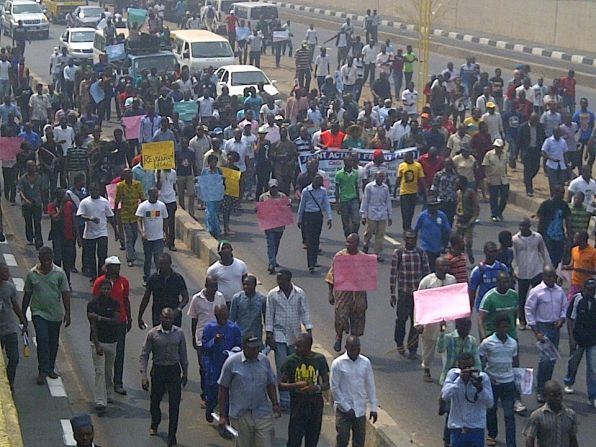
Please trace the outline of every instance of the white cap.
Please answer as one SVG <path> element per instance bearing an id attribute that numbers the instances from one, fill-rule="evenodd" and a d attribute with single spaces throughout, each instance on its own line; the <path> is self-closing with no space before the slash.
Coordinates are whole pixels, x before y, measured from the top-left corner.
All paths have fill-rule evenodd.
<path id="1" fill-rule="evenodd" d="M 504 147 L 504 143 L 502 139 L 498 138 L 494 140 L 493 145 L 493 146 L 500 147 Z"/>
<path id="2" fill-rule="evenodd" d="M 118 256 L 109 256 L 111 257 L 107 257 L 105 261 L 105 265 L 120 265 L 121 263 L 120 258 L 119 260 Z"/>

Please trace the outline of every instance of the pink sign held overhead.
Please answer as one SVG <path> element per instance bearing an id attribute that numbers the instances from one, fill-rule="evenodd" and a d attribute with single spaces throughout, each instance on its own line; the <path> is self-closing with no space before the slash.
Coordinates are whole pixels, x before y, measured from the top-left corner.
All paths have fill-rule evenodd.
<path id="1" fill-rule="evenodd" d="M 431 289 L 420 290 L 414 292 L 414 319 L 416 325 L 422 325 L 444 321 L 448 321 L 471 316 L 469 297 L 468 294 L 468 287 L 466 283 L 458 283 L 450 285 Z"/>
<path id="2" fill-rule="evenodd" d="M 264 231 L 274 228 L 290 225 L 294 223 L 294 218 L 292 209 L 290 205 L 290 200 L 286 197 L 273 199 L 262 202 L 258 202 L 256 206 L 258 223 L 260 229 Z"/>
<path id="3" fill-rule="evenodd" d="M 345 255 L 335 256 L 333 260 L 334 289 L 338 291 L 372 291 L 377 289 L 377 273 L 378 269 L 377 256 L 364 254 L 350 255 Z"/>
<path id="4" fill-rule="evenodd" d="M 0 160 L 5 161 L 15 161 L 17 155 L 21 150 L 20 146 L 23 141 L 23 139 L 19 137 L 0 137 Z"/>
<path id="5" fill-rule="evenodd" d="M 124 128 L 125 132 L 125 138 L 128 140 L 136 139 L 139 138 L 140 132 L 141 121 L 144 116 L 140 115 L 138 116 L 131 116 L 122 118 L 122 124 Z"/>
<path id="6" fill-rule="evenodd" d="M 110 208 L 113 210 L 115 209 L 115 201 L 117 186 L 117 184 L 113 183 L 115 184 L 107 184 L 106 187 L 107 198 L 109 203 Z M 122 205 L 122 203 L 120 203 L 118 209 L 120 209 Z"/>

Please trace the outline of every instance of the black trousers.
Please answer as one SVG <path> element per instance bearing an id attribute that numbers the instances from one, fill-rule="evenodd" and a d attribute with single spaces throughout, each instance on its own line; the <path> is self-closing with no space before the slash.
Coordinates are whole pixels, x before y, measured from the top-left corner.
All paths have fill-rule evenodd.
<path id="1" fill-rule="evenodd" d="M 125 344 L 126 337 L 127 331 L 127 325 L 123 323 L 116 326 L 116 330 L 118 334 L 116 352 L 115 360 L 114 365 L 114 370 L 113 383 L 115 388 L 119 387 L 123 387 L 123 370 L 124 366 Z"/>
<path id="2" fill-rule="evenodd" d="M 312 77 L 310 69 L 300 69 L 302 70 L 297 70 L 297 74 L 299 85 L 302 88 L 306 89 L 306 91 L 310 91 L 310 85 Z"/>
<path id="3" fill-rule="evenodd" d="M 257 167 L 256 172 L 257 179 L 256 190 L 256 194 L 257 198 L 264 192 L 268 190 L 268 182 L 271 176 L 271 169 L 268 167 Z"/>
<path id="4" fill-rule="evenodd" d="M 304 447 L 316 447 L 318 443 L 321 430 L 324 402 L 320 394 L 315 396 L 301 397 L 292 396 L 291 402 L 290 415 L 288 429 L 288 436 L 287 447 L 301 447 L 304 438 Z"/>
<path id="5" fill-rule="evenodd" d="M 104 265 L 108 250 L 108 239 L 106 236 L 93 239 L 83 239 L 83 269 L 88 271 L 92 278 L 96 278 Z"/>
<path id="6" fill-rule="evenodd" d="M 418 332 L 414 326 L 414 301 L 412 293 L 398 292 L 396 308 L 396 321 L 394 335 L 394 340 L 398 348 L 403 347 L 404 340 L 406 335 L 406 324 L 409 318 L 410 322 L 410 327 L 408 333 L 408 340 L 406 348 L 411 352 L 416 352 L 418 345 Z"/>
<path id="7" fill-rule="evenodd" d="M 336 447 L 346 447 L 348 446 L 351 434 L 353 434 L 352 447 L 363 447 L 365 443 L 366 427 L 366 416 L 357 417 L 351 414 L 345 413 L 338 409 L 336 409 Z"/>
<path id="8" fill-rule="evenodd" d="M 12 167 L 2 167 L 2 170 L 4 182 L 4 195 L 6 200 L 14 204 L 16 197 L 16 178 L 17 170 L 16 166 Z"/>
<path id="9" fill-rule="evenodd" d="M 168 220 L 167 224 L 169 233 L 168 248 L 171 248 L 175 246 L 175 216 L 177 208 L 177 204 L 176 201 L 165 204 L 168 212 Z"/>
<path id="10" fill-rule="evenodd" d="M 28 242 L 33 242 L 35 239 L 35 244 L 37 248 L 43 246 L 43 239 L 41 230 L 42 204 L 22 204 L 22 214 L 25 221 L 25 228 L 26 238 Z"/>
<path id="11" fill-rule="evenodd" d="M 448 201 L 442 201 L 439 206 L 440 210 L 442 210 L 446 215 L 451 226 L 453 226 L 453 223 L 457 205 L 456 202 Z"/>
<path id="12" fill-rule="evenodd" d="M 160 406 L 162 400 L 166 390 L 168 394 L 168 409 L 169 417 L 168 438 L 175 438 L 178 426 L 179 409 L 181 398 L 181 369 L 178 363 L 175 365 L 167 366 L 153 365 L 151 372 L 150 409 L 151 419 L 151 427 L 157 428 L 161 421 L 162 416 Z"/>
<path id="13" fill-rule="evenodd" d="M 54 254 L 54 263 L 58 266 L 63 268 L 67 277 L 69 283 L 70 285 L 70 277 L 71 269 L 75 266 L 76 254 L 76 240 L 66 240 L 59 238 L 52 238 L 52 246 Z"/>
<path id="14" fill-rule="evenodd" d="M 524 182 L 526 189 L 526 193 L 533 193 L 533 179 L 539 171 L 540 165 L 540 153 L 538 148 L 526 148 L 528 149 L 522 152 L 524 165 Z"/>
<path id="15" fill-rule="evenodd" d="M 304 233 L 306 237 L 307 249 L 307 264 L 308 268 L 314 268 L 317 263 L 323 220 L 323 216 L 322 212 L 305 212 L 302 220 L 302 224 L 304 228 Z"/>
<path id="16" fill-rule="evenodd" d="M 518 293 L 519 297 L 518 302 L 518 316 L 521 323 L 526 324 L 525 311 L 525 305 L 527 296 L 530 289 L 538 285 L 542 280 L 542 274 L 538 274 L 538 275 L 530 279 L 517 279 L 518 285 Z"/>
<path id="17" fill-rule="evenodd" d="M 405 231 L 410 230 L 412 226 L 412 222 L 414 214 L 417 201 L 417 194 L 404 194 L 400 196 L 400 205 L 402 217 L 403 229 Z"/>

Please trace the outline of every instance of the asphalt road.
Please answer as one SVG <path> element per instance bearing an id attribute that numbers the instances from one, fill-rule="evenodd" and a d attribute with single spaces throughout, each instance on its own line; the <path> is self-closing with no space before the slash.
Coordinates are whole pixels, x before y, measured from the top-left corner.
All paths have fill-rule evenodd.
<path id="1" fill-rule="evenodd" d="M 370 294 L 366 333 L 362 341 L 363 353 L 371 358 L 374 367 L 381 406 L 421 445 L 438 446 L 444 422 L 437 415 L 438 384 L 423 383 L 421 369 L 417 363 L 397 358 L 393 341 L 394 310 L 389 307 L 389 264 L 379 266 L 379 290 Z M 295 227 L 287 229 L 281 244 L 279 263 L 293 271 L 295 283 L 307 291 L 315 326 L 314 333 L 316 340 L 330 350 L 334 339 L 332 307 L 327 303 L 327 286 L 322 279 L 333 254 L 342 247 L 343 238 L 339 216 L 334 215 L 334 228 L 323 231 L 322 246 L 324 252 L 320 262 L 323 266 L 322 272 L 316 275 L 309 275 L 306 268 L 306 256 L 301 247 L 299 232 Z M 128 339 L 125 373 L 125 381 L 130 390 L 128 398 L 118 398 L 116 409 L 101 420 L 98 428 L 104 445 L 162 445 L 143 437 L 148 425 L 148 398 L 140 389 L 137 370 L 138 355 L 144 334 L 134 328 Z M 63 333 L 70 359 L 75 363 L 68 365 L 72 372 L 65 377 L 67 391 L 72 390 L 71 402 L 76 410 L 90 410 L 92 398 L 92 368 L 87 339 L 88 327 L 84 314 L 85 305 L 89 297 L 87 280 L 75 274 L 73 302 L 73 325 Z M 237 233 L 232 239 L 236 256 L 246 261 L 251 271 L 259 276 L 266 291 L 274 286 L 274 279 L 267 274 L 265 239 L 255 224 L 256 220 L 249 204 L 245 204 L 242 216 L 232 218 L 231 228 Z M 195 366 L 193 379 L 184 395 L 179 441 L 190 443 L 210 433 L 204 430 L 201 411 L 198 407 L 198 397 Z M 585 373 L 582 367 L 578 376 L 577 394 L 565 400 L 578 412 L 580 427 L 580 445 L 590 445 L 596 431 L 591 423 L 595 412 L 586 407 Z M 49 56 L 63 28 L 52 25 L 49 40 L 33 42 L 26 50 L 27 63 L 32 71 L 48 80 Z M 482 204 L 481 222 L 476 231 L 476 258 L 480 259 L 479 249 L 485 241 L 496 240 L 497 233 L 503 229 L 516 230 L 517 223 L 524 214 L 521 210 L 509 209 L 505 211 L 505 223 L 487 224 L 487 204 Z M 192 293 L 198 290 L 203 280 L 205 266 L 197 266 L 196 259 L 179 251 L 174 256 L 175 267 L 185 275 Z M 142 294 L 140 266 L 129 268 L 124 266 L 121 272 L 131 280 L 133 311 L 135 315 Z M 526 332 L 521 334 L 521 366 L 536 367 L 537 357 L 531 336 Z M 554 378 L 562 379 L 568 352 L 565 334 L 561 343 L 563 358 L 557 366 Z M 441 70 L 451 58 L 432 53 L 431 58 L 431 72 Z M 401 218 L 396 208 L 394 223 L 387 234 L 394 239 L 400 239 Z M 306 26 L 295 22 L 293 26 L 295 47 L 302 39 Z M 596 91 L 579 86 L 577 95 L 596 100 Z M 329 38 L 335 33 L 327 29 L 318 28 L 320 42 Z M 517 416 L 518 430 L 518 442 L 522 443 L 521 430 L 526 420 Z M 526 396 L 523 401 L 532 409 L 538 406 L 532 396 Z M 10 212 L 15 222 L 21 222 L 18 208 L 12 207 Z M 439 374 L 440 359 L 436 358 L 432 369 L 435 377 Z M 210 436 L 201 445 L 223 445 Z M 109 253 L 122 255 L 112 239 Z M 34 252 L 27 249 L 26 254 L 30 262 L 34 262 Z M 510 64 L 504 64 L 504 77 L 508 80 Z M 326 433 L 328 440 L 333 438 L 332 429 Z M 47 219 L 44 219 L 44 234 L 47 234 Z M 183 324 L 188 331 L 190 321 L 186 319 Z M 492 71 L 493 67 L 483 66 L 484 70 Z M 386 252 L 392 247 L 387 242 Z M 454 61 L 457 67 L 462 61 Z"/>

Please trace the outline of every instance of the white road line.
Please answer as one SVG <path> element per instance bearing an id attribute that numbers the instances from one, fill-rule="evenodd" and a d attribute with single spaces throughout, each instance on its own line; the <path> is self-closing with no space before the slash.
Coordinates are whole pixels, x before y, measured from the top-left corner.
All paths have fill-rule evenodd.
<path id="1" fill-rule="evenodd" d="M 28 306 L 26 313 L 26 315 L 27 321 L 31 322 L 32 320 L 31 308 L 29 307 Z"/>
<path id="2" fill-rule="evenodd" d="M 400 242 L 393 238 L 389 236 L 385 235 L 384 238 L 385 240 L 394 245 L 399 245 L 400 243 Z"/>
<path id="3" fill-rule="evenodd" d="M 16 259 L 14 255 L 9 253 L 4 253 L 3 256 L 6 264 L 11 267 L 15 267 L 18 266 Z"/>
<path id="4" fill-rule="evenodd" d="M 24 280 L 21 278 L 14 278 L 13 276 L 12 280 L 14 285 L 18 292 L 23 292 L 24 288 Z"/>
<path id="5" fill-rule="evenodd" d="M 65 446 L 76 446 L 76 441 L 75 441 L 73 432 L 72 427 L 69 420 L 67 419 L 61 419 L 60 422 L 62 427 L 63 437 L 63 441 Z"/>
<path id="6" fill-rule="evenodd" d="M 59 376 L 57 379 L 52 379 L 48 377 L 49 378 L 46 378 L 50 393 L 52 397 L 67 397 L 66 391 L 63 384 L 62 380 Z"/>

